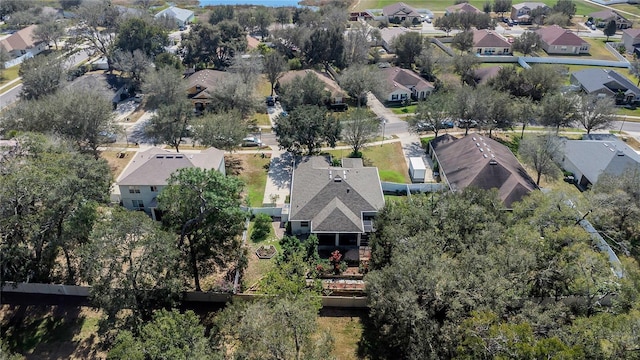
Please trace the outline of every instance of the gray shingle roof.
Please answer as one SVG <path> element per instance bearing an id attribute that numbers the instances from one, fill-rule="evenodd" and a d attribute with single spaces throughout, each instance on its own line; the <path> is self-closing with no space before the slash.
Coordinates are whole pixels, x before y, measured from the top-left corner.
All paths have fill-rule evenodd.
<path id="1" fill-rule="evenodd" d="M 216 170 L 224 165 L 224 152 L 214 148 L 210 148 L 199 153 L 193 154 L 178 153 L 158 148 L 152 148 L 143 152 L 138 152 L 130 162 L 117 183 L 121 186 L 138 185 L 156 185 L 160 186 L 167 185 L 167 180 L 172 173 L 181 168 L 196 167 L 209 170 L 213 169 Z"/>
<path id="2" fill-rule="evenodd" d="M 510 207 L 513 202 L 518 201 L 530 192 L 538 188 L 533 180 L 507 147 L 492 139 L 475 134 L 471 134 L 456 140 L 447 135 L 435 139 L 434 148 L 441 171 L 445 176 L 452 191 L 460 190 L 471 186 L 483 189 L 497 188 L 500 198 L 506 206 Z"/>
<path id="3" fill-rule="evenodd" d="M 629 168 L 633 168 L 640 169 L 640 156 L 632 149 L 620 140 L 610 141 L 588 140 L 566 140 L 564 144 L 564 157 L 580 170 L 585 177 L 592 183 L 596 182 L 599 176 L 603 173 L 607 173 L 613 175 L 619 175 Z"/>
<path id="4" fill-rule="evenodd" d="M 194 15 L 193 11 L 172 6 L 168 8 L 161 11 L 155 15 L 155 19 L 163 16 L 174 18 L 183 22 L 187 22 L 188 18 Z"/>
<path id="5" fill-rule="evenodd" d="M 402 2 L 398 2 L 387 6 L 382 9 L 383 16 L 387 16 L 398 15 L 403 14 L 412 17 L 420 17 L 420 14 L 412 7 Z"/>
<path id="6" fill-rule="evenodd" d="M 594 69 L 586 69 L 572 73 L 572 75 L 581 85 L 587 93 L 592 93 L 600 90 L 604 90 L 613 94 L 617 93 L 618 90 L 625 92 L 629 91 L 637 96 L 640 95 L 640 89 L 629 80 L 627 78 L 613 70 L 596 68 Z"/>
<path id="7" fill-rule="evenodd" d="M 319 156 L 303 157 L 298 160 L 293 173 L 290 213 L 290 220 L 311 221 L 311 232 L 340 232 L 361 233 L 365 231 L 362 219 L 362 212 L 376 212 L 384 206 L 384 200 L 377 168 L 373 167 L 364 167 L 356 161 L 344 162 L 344 166 L 353 165 L 355 167 L 332 167 L 329 158 Z"/>

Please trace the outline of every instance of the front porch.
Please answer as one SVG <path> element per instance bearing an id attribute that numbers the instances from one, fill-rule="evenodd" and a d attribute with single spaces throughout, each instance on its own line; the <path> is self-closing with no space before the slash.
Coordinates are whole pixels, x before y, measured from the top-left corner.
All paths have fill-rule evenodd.
<path id="1" fill-rule="evenodd" d="M 369 233 L 315 233 L 319 241 L 319 247 L 329 247 L 333 248 L 337 247 L 350 248 L 356 248 L 362 246 L 368 246 L 369 240 Z"/>

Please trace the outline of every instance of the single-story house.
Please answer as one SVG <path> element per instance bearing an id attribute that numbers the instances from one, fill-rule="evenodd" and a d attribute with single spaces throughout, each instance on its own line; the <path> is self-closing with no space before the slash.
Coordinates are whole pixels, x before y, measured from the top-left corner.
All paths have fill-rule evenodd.
<path id="1" fill-rule="evenodd" d="M 30 25 L 20 30 L 1 40 L 0 41 L 0 46 L 4 47 L 7 52 L 14 58 L 29 54 L 34 56 L 47 49 L 48 44 L 43 41 L 38 40 L 34 35 L 34 32 L 38 25 Z"/>
<path id="2" fill-rule="evenodd" d="M 588 94 L 600 94 L 603 96 L 609 96 L 614 98 L 617 104 L 635 103 L 640 101 L 640 89 L 634 83 L 624 76 L 614 70 L 602 69 L 598 67 L 593 69 L 586 69 L 575 72 L 571 74 L 570 79 L 571 84 L 580 86 L 581 90 Z"/>
<path id="3" fill-rule="evenodd" d="M 491 79 L 496 77 L 503 66 L 493 66 L 491 67 L 486 67 L 478 68 L 474 70 L 473 79 L 476 85 L 480 85 L 485 84 Z"/>
<path id="4" fill-rule="evenodd" d="M 640 29 L 626 29 L 622 31 L 622 42 L 624 45 L 627 53 L 631 54 L 635 53 L 640 55 Z"/>
<path id="5" fill-rule="evenodd" d="M 487 190 L 497 188 L 500 199 L 507 208 L 511 208 L 513 203 L 519 201 L 525 196 L 538 188 L 534 181 L 529 175 L 510 150 L 504 145 L 492 139 L 478 134 L 473 133 L 461 138 L 456 138 L 448 134 L 443 135 L 431 141 L 429 147 L 432 158 L 438 165 L 439 176 L 449 187 L 452 192 L 458 191 L 470 187 L 474 187 Z"/>
<path id="6" fill-rule="evenodd" d="M 221 81 L 229 76 L 229 73 L 221 71 L 205 69 L 197 71 L 187 77 L 187 93 L 197 111 L 203 111 L 212 102 L 213 98 L 212 91 Z"/>
<path id="7" fill-rule="evenodd" d="M 483 12 L 474 6 L 468 3 L 464 2 L 465 3 L 462 3 L 450 6 L 445 9 L 445 15 L 449 15 L 455 13 L 466 13 L 479 14 L 483 13 Z"/>
<path id="8" fill-rule="evenodd" d="M 298 158 L 295 163 L 292 178 L 289 222 L 293 234 L 317 234 L 320 246 L 357 247 L 367 245 L 369 235 L 373 230 L 373 219 L 379 210 L 383 208 L 385 203 L 377 167 L 364 167 L 361 159 L 343 158 L 341 166 L 332 166 L 330 157 L 316 156 Z"/>
<path id="9" fill-rule="evenodd" d="M 433 84 L 427 81 L 411 70 L 404 69 L 397 67 L 380 68 L 383 77 L 385 86 L 384 90 L 383 101 L 390 102 L 399 102 L 410 99 L 417 100 L 424 100 L 435 88 Z"/>
<path id="10" fill-rule="evenodd" d="M 532 20 L 531 13 L 533 10 L 541 8 L 545 13 L 551 10 L 546 4 L 538 2 L 525 2 L 521 3 L 512 5 L 512 8 L 510 16 L 511 20 L 512 20 L 521 24 L 531 24 Z"/>
<path id="11" fill-rule="evenodd" d="M 473 30 L 473 52 L 480 55 L 510 55 L 512 52 L 512 44 L 503 36 L 492 30 L 485 29 L 481 30 Z"/>
<path id="12" fill-rule="evenodd" d="M 599 27 L 605 27 L 611 20 L 615 21 L 618 29 L 624 29 L 631 28 L 633 23 L 625 18 L 617 12 L 613 10 L 608 9 L 589 14 L 588 17 L 593 19 L 594 24 Z"/>
<path id="13" fill-rule="evenodd" d="M 582 189 L 588 189 L 592 184 L 596 183 L 601 174 L 620 175 L 628 169 L 640 170 L 640 155 L 619 139 L 614 139 L 610 140 L 564 140 L 564 148 L 562 162 L 562 167 L 567 171 L 572 172 L 577 183 Z"/>
<path id="14" fill-rule="evenodd" d="M 182 168 L 197 167 L 208 170 L 215 170 L 225 174 L 224 152 L 215 148 L 210 148 L 199 153 L 183 154 L 155 147 L 142 152 L 136 153 L 116 182 L 119 188 L 121 205 L 128 209 L 144 211 L 155 220 L 160 220 L 161 214 L 157 209 L 157 196 L 165 185 L 169 185 L 167 181 L 172 173 Z"/>
<path id="15" fill-rule="evenodd" d="M 387 28 L 380 29 L 381 40 L 382 42 L 381 44 L 385 50 L 389 53 L 394 53 L 395 51 L 394 43 L 396 38 L 401 35 L 407 33 L 409 30 L 403 27 L 389 27 Z"/>
<path id="16" fill-rule="evenodd" d="M 570 30 L 564 29 L 557 25 L 552 25 L 537 30 L 536 33 L 541 37 L 541 47 L 549 54 L 588 54 L 590 49 L 590 44 L 585 40 L 576 35 Z"/>
<path id="17" fill-rule="evenodd" d="M 175 20 L 178 26 L 184 26 L 194 21 L 194 12 L 190 10 L 179 8 L 174 6 L 170 6 L 170 7 L 163 10 L 157 13 L 154 17 L 157 18 L 166 17 L 171 18 Z"/>
<path id="18" fill-rule="evenodd" d="M 390 23 L 400 23 L 406 20 L 410 21 L 413 23 L 422 22 L 422 16 L 412 7 L 402 2 L 398 2 L 384 7 L 382 11 L 383 16 L 387 18 Z"/>
<path id="19" fill-rule="evenodd" d="M 330 105 L 343 104 L 347 96 L 344 90 L 339 86 L 337 82 L 328 75 L 315 70 L 301 70 L 289 71 L 282 76 L 278 81 L 276 85 L 276 89 L 284 84 L 288 84 L 294 81 L 298 78 L 302 78 L 311 72 L 313 74 L 325 84 L 324 90 L 330 94 Z"/>
<path id="20" fill-rule="evenodd" d="M 349 15 L 349 21 L 357 21 L 362 20 L 367 21 L 372 20 L 374 19 L 374 15 L 368 10 L 363 11 L 350 12 Z"/>

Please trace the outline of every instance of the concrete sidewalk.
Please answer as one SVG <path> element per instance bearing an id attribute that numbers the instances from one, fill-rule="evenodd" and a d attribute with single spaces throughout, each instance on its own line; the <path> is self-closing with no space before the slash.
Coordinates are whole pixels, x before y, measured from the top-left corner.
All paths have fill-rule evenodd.
<path id="1" fill-rule="evenodd" d="M 293 156 L 288 152 L 281 150 L 276 147 L 272 147 L 271 156 L 271 160 L 266 183 L 263 201 L 263 204 L 273 204 L 277 207 L 283 206 L 287 197 L 290 193 L 291 179 L 293 168 Z"/>

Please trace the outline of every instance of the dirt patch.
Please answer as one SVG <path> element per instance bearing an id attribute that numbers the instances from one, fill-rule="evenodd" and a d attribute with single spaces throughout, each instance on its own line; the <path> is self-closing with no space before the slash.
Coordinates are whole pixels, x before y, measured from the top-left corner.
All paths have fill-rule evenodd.
<path id="1" fill-rule="evenodd" d="M 332 352 L 332 355 L 341 360 L 352 360 L 365 359 L 358 355 L 358 343 L 362 337 L 363 329 L 363 316 L 367 315 L 351 311 L 347 312 L 335 309 L 322 309 L 317 321 L 319 330 L 328 330 L 332 335 L 335 341 Z"/>
<path id="2" fill-rule="evenodd" d="M 101 152 L 101 157 L 105 159 L 108 163 L 112 172 L 114 179 L 117 179 L 132 158 L 135 152 L 127 151 L 121 151 L 109 150 Z"/>
<path id="3" fill-rule="evenodd" d="M 30 305 L 5 305 L 0 308 L 0 334 L 13 351 L 23 355 L 27 359 L 106 359 L 106 354 L 100 347 L 97 331 L 100 312 L 86 307 L 58 306 Z"/>

